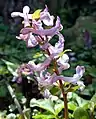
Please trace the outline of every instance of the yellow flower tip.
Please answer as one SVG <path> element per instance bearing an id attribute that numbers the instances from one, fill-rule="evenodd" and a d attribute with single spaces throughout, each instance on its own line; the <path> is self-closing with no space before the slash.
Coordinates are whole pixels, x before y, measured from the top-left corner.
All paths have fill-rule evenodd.
<path id="1" fill-rule="evenodd" d="M 32 18 L 33 20 L 41 18 L 40 17 L 40 12 L 43 10 L 39 9 L 37 10 L 32 14 Z"/>
<path id="2" fill-rule="evenodd" d="M 57 71 L 54 69 L 53 69 L 52 68 L 53 72 Z"/>
<path id="3" fill-rule="evenodd" d="M 41 43 L 40 41 L 40 45 L 44 45 L 44 44 L 43 40 Z"/>

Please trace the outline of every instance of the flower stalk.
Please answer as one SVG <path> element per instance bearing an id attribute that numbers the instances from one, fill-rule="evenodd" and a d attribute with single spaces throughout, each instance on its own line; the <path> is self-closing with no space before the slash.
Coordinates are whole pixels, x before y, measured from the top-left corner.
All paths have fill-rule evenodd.
<path id="1" fill-rule="evenodd" d="M 32 14 L 29 13 L 30 9 L 27 5 L 23 9 L 23 13 L 17 12 L 15 12 L 11 13 L 11 16 L 14 17 L 20 16 L 20 17 L 24 18 L 24 27 L 22 30 L 21 28 L 20 35 L 16 37 L 25 41 L 27 46 L 28 47 L 32 48 L 38 45 L 40 46 L 41 50 L 43 50 L 46 57 L 46 60 L 42 63 L 35 64 L 35 63 L 36 62 L 32 61 L 27 64 L 21 65 L 20 69 L 19 67 L 17 73 L 18 73 L 17 82 L 18 80 L 18 79 L 22 79 L 22 74 L 24 74 L 30 76 L 34 76 L 35 71 L 38 75 L 37 74 L 34 78 L 38 81 L 39 86 L 46 88 L 50 87 L 50 86 L 54 85 L 55 82 L 59 81 L 59 85 L 63 96 L 64 104 L 64 119 L 68 119 L 68 112 L 67 97 L 67 93 L 69 89 L 66 91 L 64 88 L 63 82 L 61 81 L 67 82 L 71 85 L 77 85 L 81 88 L 79 89 L 83 89 L 85 86 L 81 80 L 80 82 L 80 79 L 85 71 L 85 68 L 82 66 L 77 66 L 76 68 L 76 72 L 72 77 L 68 77 L 61 75 L 62 71 L 68 69 L 70 66 L 68 62 L 69 60 L 69 58 L 67 54 L 65 54 L 66 50 L 64 52 L 64 40 L 65 42 L 63 35 L 59 32 L 61 31 L 63 27 L 60 21 L 60 17 L 59 19 L 58 15 L 54 25 L 54 16 L 50 15 L 50 14 L 48 11 L 47 5 L 43 11 L 39 10 L 36 11 Z M 10 93 L 13 97 L 14 101 L 19 109 L 20 114 L 23 114 L 21 109 L 15 96 L 12 91 L 9 90 Z M 49 42 L 55 34 L 56 35 L 58 36 L 58 42 L 55 43 L 55 46 L 54 46 Z M 49 68 L 52 61 L 53 65 L 54 63 L 53 72 L 50 73 L 48 70 L 48 66 Z M 43 28 L 43 24 L 47 26 L 48 26 L 52 27 L 48 29 Z M 10 85 L 7 86 L 10 87 Z M 30 23 L 31 20 L 31 25 Z M 70 86 L 69 88 L 71 88 Z"/>
<path id="2" fill-rule="evenodd" d="M 64 113 L 65 119 L 68 119 L 68 108 L 67 97 L 67 93 L 65 93 L 64 94 L 63 89 L 61 89 L 62 91 L 64 102 L 64 110 L 65 112 Z M 59 81 L 61 86 L 62 86 L 62 83 L 61 85 L 62 81 Z"/>
<path id="3" fill-rule="evenodd" d="M 15 95 L 13 90 L 11 86 L 7 83 L 6 83 L 8 90 L 12 98 L 13 99 L 16 106 L 20 114 L 21 118 L 21 119 L 25 119 L 24 114 L 20 105 L 16 97 L 16 95 Z"/>
<path id="4" fill-rule="evenodd" d="M 59 80 L 60 88 L 63 96 L 64 104 L 64 119 L 68 119 L 68 111 L 67 98 L 67 94 L 64 90 L 63 84 L 61 80 Z M 55 72 L 58 76 L 59 74 L 59 72 L 57 68 L 56 69 L 57 65 L 56 67 L 57 63 L 55 59 L 54 61 L 54 64 Z"/>

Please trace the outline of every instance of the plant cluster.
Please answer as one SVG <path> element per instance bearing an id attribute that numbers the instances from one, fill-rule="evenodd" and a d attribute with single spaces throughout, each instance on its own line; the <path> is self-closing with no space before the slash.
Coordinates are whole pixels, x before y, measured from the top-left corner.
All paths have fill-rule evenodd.
<path id="1" fill-rule="evenodd" d="M 27 5 L 23 9 L 23 13 L 17 12 L 16 12 L 11 13 L 12 18 L 13 17 L 21 16 L 24 20 L 22 23 L 24 24 L 24 28 L 21 29 L 20 34 L 20 35 L 15 37 L 18 39 L 21 39 L 25 41 L 27 46 L 28 47 L 32 48 L 36 46 L 37 45 L 39 45 L 41 50 L 42 50 L 45 57 L 45 61 L 42 63 L 38 63 L 37 65 L 34 61 L 30 61 L 26 64 L 23 64 L 17 69 L 15 78 L 19 84 L 22 80 L 22 75 L 24 75 L 28 78 L 30 79 L 31 77 L 38 82 L 38 85 L 41 90 L 43 87 L 43 96 L 46 98 L 50 98 L 51 94 L 49 90 L 48 91 L 49 87 L 56 86 L 61 88 L 61 90 L 64 100 L 65 111 L 64 113 L 65 119 L 68 119 L 68 115 L 67 98 L 67 94 L 74 86 L 75 84 L 81 91 L 85 86 L 81 80 L 80 82 L 80 79 L 85 71 L 84 67 L 82 66 L 77 66 L 76 69 L 76 73 L 72 76 L 74 77 L 67 77 L 62 75 L 62 71 L 68 69 L 70 66 L 69 62 L 68 64 L 69 59 L 68 55 L 64 53 L 66 53 L 66 51 L 71 51 L 69 50 L 64 50 L 64 38 L 62 34 L 60 32 L 63 28 L 63 27 L 60 21 L 60 18 L 57 16 L 56 20 L 55 17 L 49 14 L 48 9 L 46 5 L 44 10 L 38 9 L 40 10 L 37 10 L 32 14 L 29 13 L 30 9 Z M 58 40 L 55 44 L 55 46 L 53 46 L 50 42 L 50 40 L 56 35 L 58 36 Z M 46 26 L 49 28 L 44 28 Z M 66 87 L 66 83 L 68 83 L 67 85 Z"/>
<path id="2" fill-rule="evenodd" d="M 94 112 L 96 104 L 95 103 L 96 96 L 95 94 L 89 102 L 81 97 L 74 93 L 74 91 L 79 91 L 78 95 L 83 93 L 82 92 L 85 87 L 84 83 L 80 79 L 82 78 L 84 71 L 86 75 L 87 74 L 89 70 L 90 75 L 94 76 L 94 72 L 91 67 L 87 67 L 87 72 L 86 74 L 85 69 L 86 63 L 82 61 L 79 62 L 80 55 L 84 55 L 84 53 L 88 52 L 87 49 L 86 49 L 77 54 L 77 60 L 75 57 L 75 61 L 77 61 L 78 59 L 78 62 L 74 62 L 70 65 L 75 65 L 72 67 L 76 67 L 75 71 L 76 73 L 72 76 L 69 77 L 71 70 L 69 70 L 70 67 L 69 60 L 71 60 L 73 55 L 72 54 L 70 49 L 64 49 L 64 44 L 65 42 L 64 37 L 61 33 L 61 30 L 63 30 L 63 27 L 60 19 L 58 15 L 57 18 L 56 18 L 49 13 L 48 8 L 46 5 L 44 10 L 40 9 L 36 10 L 33 14 L 29 13 L 30 12 L 30 8 L 26 5 L 23 9 L 23 13 L 19 12 L 15 12 L 11 13 L 12 18 L 13 17 L 20 17 L 23 19 L 22 23 L 25 27 L 21 29 L 19 36 L 16 36 L 17 39 L 25 41 L 27 48 L 28 48 L 32 49 L 32 53 L 33 59 L 29 58 L 29 60 L 27 64 L 25 60 L 21 58 L 21 64 L 24 60 L 25 63 L 18 65 L 3 59 L 2 61 L 7 65 L 8 70 L 6 73 L 7 75 L 9 70 L 13 76 L 12 82 L 16 81 L 16 83 L 12 85 L 13 87 L 16 86 L 17 94 L 14 91 L 10 84 L 9 84 L 8 80 L 2 80 L 0 90 L 0 95 L 7 96 L 5 95 L 9 92 L 14 101 L 14 104 L 17 106 L 11 105 L 9 107 L 9 111 L 12 112 L 17 108 L 20 114 L 15 114 L 11 113 L 9 114 L 8 115 L 6 111 L 0 113 L 0 118 L 4 118 L 4 116 L 9 119 L 13 118 L 14 119 L 18 118 L 27 119 L 25 118 L 30 119 L 31 117 L 35 119 L 64 119 L 62 118 L 69 119 L 67 118 L 74 119 L 89 119 L 89 118 L 93 119 L 94 115 L 95 115 Z M 20 92 L 18 94 L 19 86 L 23 85 L 24 81 L 26 83 L 34 82 L 37 83 L 41 94 L 43 95 L 43 99 L 39 99 L 28 97 L 29 95 L 22 96 Z M 85 41 L 85 46 L 90 45 L 86 42 L 89 40 Z M 84 64 L 84 66 L 79 66 L 78 64 Z M 27 51 L 26 56 L 30 55 Z M 7 86 L 8 91 L 7 90 L 5 91 L 6 87 Z M 28 101 L 30 102 L 30 108 L 29 106 Z M 21 53 L 24 55 L 25 51 Z M 27 89 L 31 88 L 30 87 L 29 88 L 27 84 Z M 22 42 L 20 46 L 21 48 L 22 46 Z M 21 106 L 21 105 L 23 106 L 23 111 Z M 16 43 L 21 42 L 20 40 Z M 19 58 L 19 60 L 21 56 L 20 54 Z M 72 68 L 72 72 L 73 74 L 73 70 Z M 36 90 L 34 87 L 34 91 Z M 66 53 L 69 52 L 68 54 Z M 68 76 L 65 75 L 67 74 Z M 85 92 L 87 95 L 86 91 Z M 4 68 L 3 71 L 4 72 Z"/>

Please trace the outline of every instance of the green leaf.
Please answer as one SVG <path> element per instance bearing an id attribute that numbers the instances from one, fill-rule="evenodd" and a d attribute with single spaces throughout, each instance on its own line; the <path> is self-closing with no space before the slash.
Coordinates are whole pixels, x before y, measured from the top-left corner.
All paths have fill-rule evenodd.
<path id="1" fill-rule="evenodd" d="M 88 104 L 88 100 L 86 100 L 77 95 L 76 93 L 72 92 L 70 96 L 70 99 L 75 102 L 76 102 L 76 105 L 80 105 L 78 106 L 83 107 L 87 102 Z M 73 102 L 73 104 L 74 104 L 74 103 Z"/>
<path id="2" fill-rule="evenodd" d="M 74 111 L 75 110 L 77 106 L 76 105 L 73 101 L 69 102 L 68 103 L 68 109 Z"/>
<path id="3" fill-rule="evenodd" d="M 2 61 L 7 65 L 8 72 L 9 70 L 10 72 L 13 76 L 17 76 L 17 73 L 15 72 L 18 66 L 18 65 L 10 62 L 3 59 Z"/>
<path id="4" fill-rule="evenodd" d="M 73 116 L 74 114 L 74 119 L 89 119 L 89 117 L 88 113 L 84 108 L 80 107 L 79 107 L 74 111 Z"/>
<path id="5" fill-rule="evenodd" d="M 8 30 L 8 26 L 7 26 L 2 23 L 0 25 L 0 31 L 6 32 Z"/>
<path id="6" fill-rule="evenodd" d="M 32 57 L 35 59 L 43 56 L 43 54 L 39 52 L 35 53 L 36 54 Z"/>
<path id="7" fill-rule="evenodd" d="M 8 93 L 6 86 L 4 85 L 0 85 L 0 97 L 6 97 L 7 95 L 7 91 Z"/>
<path id="8" fill-rule="evenodd" d="M 80 86 L 75 86 L 71 87 L 71 88 L 66 91 L 68 92 L 72 92 L 76 91 L 79 87 Z"/>
<path id="9" fill-rule="evenodd" d="M 0 67 L 0 75 L 5 75 L 9 73 L 7 69 L 5 68 L 7 67 L 1 66 Z"/>
<path id="10" fill-rule="evenodd" d="M 54 117 L 54 115 L 52 115 L 49 113 L 47 114 L 38 114 L 34 116 L 32 116 L 32 118 L 37 119 L 53 119 Z"/>
<path id="11" fill-rule="evenodd" d="M 88 72 L 91 76 L 96 78 L 96 68 L 94 67 L 90 67 L 90 65 L 87 69 Z"/>
<path id="12" fill-rule="evenodd" d="M 64 108 L 64 102 L 62 100 L 58 99 L 57 101 L 56 99 L 56 103 L 54 107 L 55 111 L 55 114 L 58 115 L 60 111 Z"/>
<path id="13" fill-rule="evenodd" d="M 55 115 L 54 106 L 53 102 L 49 99 L 41 99 L 37 100 L 34 98 L 35 99 L 31 99 L 30 104 L 31 107 L 35 107 L 36 106 L 46 110 L 50 112 Z"/>
<path id="14" fill-rule="evenodd" d="M 91 99 L 91 102 L 94 102 L 96 106 L 96 92 Z"/>
<path id="15" fill-rule="evenodd" d="M 96 92 L 91 99 L 88 106 L 91 111 L 93 112 L 96 107 Z"/>

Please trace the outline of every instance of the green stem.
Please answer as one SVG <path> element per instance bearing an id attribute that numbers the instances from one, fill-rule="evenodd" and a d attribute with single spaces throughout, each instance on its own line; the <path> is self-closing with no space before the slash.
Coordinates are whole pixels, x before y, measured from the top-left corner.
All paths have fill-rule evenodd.
<path id="1" fill-rule="evenodd" d="M 17 99 L 11 86 L 7 83 L 6 84 L 10 94 L 14 101 L 15 105 L 16 105 L 19 112 L 21 116 L 21 119 L 25 119 L 23 112 L 19 103 Z"/>
<path id="2" fill-rule="evenodd" d="M 91 113 L 91 119 L 94 119 L 94 114 L 93 116 L 94 109 Z"/>

